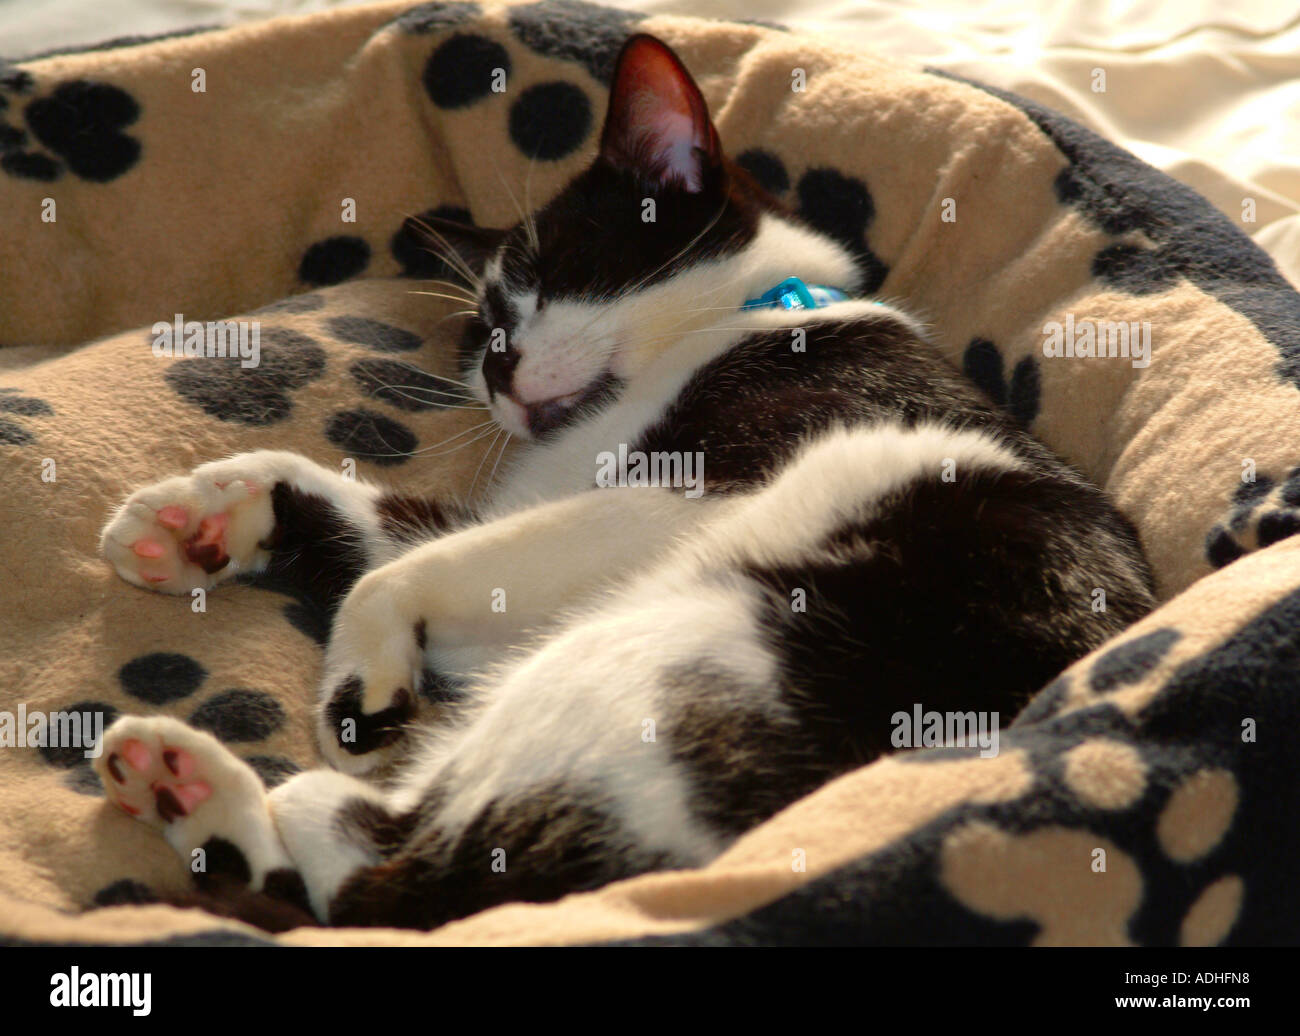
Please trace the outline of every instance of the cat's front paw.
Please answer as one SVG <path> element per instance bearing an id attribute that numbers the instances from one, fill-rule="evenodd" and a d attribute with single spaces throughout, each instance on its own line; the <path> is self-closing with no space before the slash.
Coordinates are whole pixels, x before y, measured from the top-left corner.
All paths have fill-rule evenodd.
<path id="1" fill-rule="evenodd" d="M 265 543 L 276 525 L 269 484 L 255 477 L 238 457 L 201 466 L 189 475 L 172 478 L 136 491 L 121 506 L 103 530 L 100 549 L 122 577 L 137 586 L 183 595 L 197 588 L 206 589 L 229 577 L 257 569 L 270 556 Z"/>
<path id="2" fill-rule="evenodd" d="M 402 751 L 408 726 L 417 718 L 421 688 L 433 678 L 426 669 L 424 621 L 406 614 L 397 602 L 399 594 L 372 575 L 362 579 L 344 600 L 335 619 L 325 661 L 325 677 L 318 712 L 318 739 L 323 753 L 335 768 L 351 774 L 367 773 Z"/>

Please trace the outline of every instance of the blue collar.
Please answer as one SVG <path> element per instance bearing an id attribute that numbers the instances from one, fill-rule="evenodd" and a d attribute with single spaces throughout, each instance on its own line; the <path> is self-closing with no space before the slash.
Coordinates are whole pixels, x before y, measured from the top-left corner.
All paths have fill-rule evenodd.
<path id="1" fill-rule="evenodd" d="M 789 277 L 758 297 L 752 298 L 745 302 L 741 309 L 776 308 L 787 310 L 815 309 L 824 307 L 834 302 L 847 300 L 847 294 L 833 287 L 818 285 L 808 285 L 797 277 Z"/>

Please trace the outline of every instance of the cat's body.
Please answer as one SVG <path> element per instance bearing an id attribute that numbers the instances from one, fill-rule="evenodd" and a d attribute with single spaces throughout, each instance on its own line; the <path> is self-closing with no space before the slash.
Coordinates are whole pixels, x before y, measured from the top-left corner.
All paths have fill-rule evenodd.
<path id="1" fill-rule="evenodd" d="M 219 839 L 237 848 L 250 889 L 306 902 L 328 923 L 431 926 L 510 899 L 545 900 L 655 868 L 702 865 L 751 827 L 833 777 L 888 751 L 896 711 L 1015 713 L 1052 676 L 1151 608 L 1150 578 L 1134 531 L 1096 490 L 991 406 L 935 354 L 912 318 L 883 304 L 851 300 L 808 311 L 741 307 L 788 276 L 853 292 L 860 275 L 844 247 L 798 224 L 724 159 L 694 83 L 661 43 L 637 36 L 623 50 L 598 161 L 536 216 L 505 234 L 444 226 L 470 262 L 480 314 L 466 344 L 470 383 L 508 431 L 529 440 L 478 515 L 441 501 L 396 496 L 285 453 L 261 452 L 221 461 L 134 494 L 105 530 L 105 550 L 128 580 L 179 593 L 245 572 L 270 571 L 321 597 L 335 613 L 319 712 L 319 743 L 333 769 L 300 774 L 267 796 L 253 772 L 211 738 L 170 719 L 126 717 L 109 730 L 99 772 L 115 802 L 160 827 L 183 855 Z M 702 496 L 685 486 L 596 488 L 600 471 L 617 456 L 656 458 L 703 477 Z M 656 200 L 656 222 L 644 223 L 644 198 Z"/>

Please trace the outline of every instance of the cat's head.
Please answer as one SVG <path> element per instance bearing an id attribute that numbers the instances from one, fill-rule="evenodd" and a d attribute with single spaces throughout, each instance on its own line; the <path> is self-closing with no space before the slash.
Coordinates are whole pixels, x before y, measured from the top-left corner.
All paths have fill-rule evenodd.
<path id="1" fill-rule="evenodd" d="M 798 221 L 725 156 L 699 87 L 670 48 L 654 37 L 637 34 L 624 45 L 616 66 L 606 119 L 596 159 L 533 217 L 507 230 L 477 229 L 434 219 L 431 226 L 441 245 L 453 247 L 474 275 L 478 308 L 465 349 L 467 381 L 506 429 L 526 439 L 545 437 L 634 385 L 636 377 L 667 350 L 700 327 L 725 322 L 728 315 L 790 275 L 852 292 L 860 282 L 857 267 L 844 247 Z"/>

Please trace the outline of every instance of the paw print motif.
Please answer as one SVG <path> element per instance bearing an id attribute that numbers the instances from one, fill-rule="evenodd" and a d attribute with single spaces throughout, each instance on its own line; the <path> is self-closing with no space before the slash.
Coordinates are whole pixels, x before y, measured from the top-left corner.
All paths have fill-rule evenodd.
<path id="1" fill-rule="evenodd" d="M 35 437 L 24 425 L 15 419 L 21 417 L 44 417 L 53 415 L 54 409 L 42 399 L 21 395 L 18 389 L 11 387 L 0 387 L 0 444 L 26 445 L 34 441 Z"/>
<path id="2" fill-rule="evenodd" d="M 1252 482 L 1242 483 L 1233 494 L 1233 504 L 1225 520 L 1212 528 L 1207 536 L 1205 548 L 1207 559 L 1214 568 L 1221 568 L 1252 550 L 1263 548 L 1300 531 L 1300 466 L 1289 471 L 1285 479 L 1277 479 L 1261 474 Z"/>
<path id="3" fill-rule="evenodd" d="M 61 176 L 65 168 L 84 180 L 103 184 L 117 178 L 134 166 L 143 150 L 139 141 L 123 131 L 139 118 L 140 107 L 132 96 L 117 86 L 88 80 L 73 80 L 58 84 L 48 95 L 35 97 L 28 102 L 23 112 L 26 129 L 17 126 L 3 116 L 10 105 L 10 97 L 29 93 L 34 85 L 30 74 L 19 70 L 11 70 L 0 76 L 0 169 L 14 177 L 49 182 Z"/>

